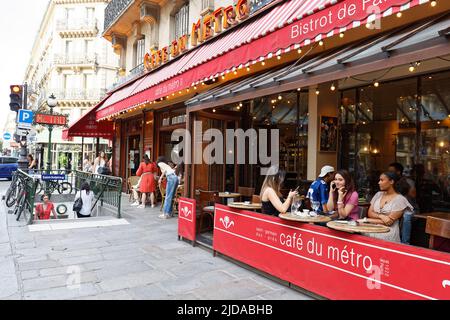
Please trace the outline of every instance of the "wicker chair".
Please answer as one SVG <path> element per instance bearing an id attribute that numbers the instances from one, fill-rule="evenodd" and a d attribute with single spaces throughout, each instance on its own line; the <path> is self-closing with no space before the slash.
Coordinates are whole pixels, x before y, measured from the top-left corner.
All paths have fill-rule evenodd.
<path id="1" fill-rule="evenodd" d="M 133 193 L 132 190 L 133 186 L 137 184 L 140 178 L 139 176 L 132 176 L 128 178 L 127 183 L 127 191 L 129 195 L 129 202 L 133 202 L 134 201 L 133 197 Z M 140 198 L 140 193 L 138 190 L 138 192 Z"/>

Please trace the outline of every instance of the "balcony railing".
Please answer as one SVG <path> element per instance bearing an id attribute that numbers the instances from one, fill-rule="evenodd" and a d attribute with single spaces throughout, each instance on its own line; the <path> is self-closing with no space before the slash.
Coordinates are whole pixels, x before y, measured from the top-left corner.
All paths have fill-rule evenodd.
<path id="1" fill-rule="evenodd" d="M 97 30 L 97 20 L 93 19 L 82 19 L 70 20 L 65 19 L 61 20 L 58 20 L 56 26 L 57 31 L 80 31 Z"/>
<path id="2" fill-rule="evenodd" d="M 107 6 L 105 10 L 104 30 L 107 30 L 112 24 L 124 11 L 134 0 L 112 0 Z"/>
<path id="3" fill-rule="evenodd" d="M 38 106 L 44 105 L 47 98 L 48 100 L 48 96 L 52 94 L 56 97 L 57 101 L 66 100 L 100 100 L 104 97 L 106 93 L 106 89 L 47 89 L 46 91 L 42 90 L 39 96 L 38 101 Z"/>
<path id="4" fill-rule="evenodd" d="M 121 85 L 138 77 L 144 73 L 145 71 L 144 65 L 142 64 L 141 64 L 130 70 L 129 74 L 126 76 L 120 77 L 116 83 L 115 83 L 110 87 L 106 90 L 109 92 L 115 89 Z"/>
<path id="5" fill-rule="evenodd" d="M 55 55 L 54 59 L 54 63 L 58 65 L 77 64 L 93 64 L 98 63 L 97 55 L 95 54 L 76 54 L 72 55 Z"/>

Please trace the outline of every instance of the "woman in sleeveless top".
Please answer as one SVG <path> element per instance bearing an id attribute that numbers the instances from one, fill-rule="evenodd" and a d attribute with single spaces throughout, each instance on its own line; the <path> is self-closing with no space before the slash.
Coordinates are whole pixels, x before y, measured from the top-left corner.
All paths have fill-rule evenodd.
<path id="1" fill-rule="evenodd" d="M 387 172 L 382 174 L 381 174 L 379 182 L 380 191 L 373 197 L 368 213 L 368 218 L 359 220 L 359 221 L 385 225 L 389 227 L 390 231 L 386 233 L 365 233 L 364 235 L 388 241 L 401 242 L 400 237 L 399 220 L 403 215 L 405 209 L 413 210 L 413 208 L 406 198 L 397 192 L 395 188 L 395 185 L 399 178 L 395 173 Z"/>
<path id="2" fill-rule="evenodd" d="M 293 198 L 298 194 L 297 191 L 290 191 L 287 199 L 284 201 L 281 194 L 280 189 L 285 177 L 285 172 L 277 167 L 271 167 L 268 172 L 265 179 L 260 192 L 262 207 L 262 213 L 270 215 L 278 216 L 279 213 L 283 213 L 287 212 L 290 208 Z"/>

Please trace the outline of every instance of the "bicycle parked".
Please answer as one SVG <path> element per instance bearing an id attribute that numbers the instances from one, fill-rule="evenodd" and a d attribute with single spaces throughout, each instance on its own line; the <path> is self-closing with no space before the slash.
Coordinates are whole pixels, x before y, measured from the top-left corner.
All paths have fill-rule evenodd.
<path id="1" fill-rule="evenodd" d="M 36 194 L 40 194 L 46 191 L 45 185 L 47 182 L 47 193 L 51 194 L 56 191 L 60 194 L 71 194 L 73 190 L 72 184 L 70 182 L 64 181 L 62 182 L 49 180 L 44 182 L 40 181 L 38 182 L 36 190 Z"/>
<path id="2" fill-rule="evenodd" d="M 33 180 L 32 190 L 28 191 L 29 185 L 27 189 L 26 181 L 19 176 L 18 172 L 15 172 L 10 186 L 7 191 L 6 196 L 6 205 L 10 208 L 16 205 L 12 213 L 18 217 L 16 219 L 18 222 L 22 215 L 28 224 L 32 222 L 34 208 L 32 208 L 29 201 L 30 193 L 34 196 L 34 188 L 36 187 L 36 183 Z"/>

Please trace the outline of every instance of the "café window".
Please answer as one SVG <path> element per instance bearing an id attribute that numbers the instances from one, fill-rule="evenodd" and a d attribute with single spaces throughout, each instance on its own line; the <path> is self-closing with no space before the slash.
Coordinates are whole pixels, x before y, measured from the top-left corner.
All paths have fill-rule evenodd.
<path id="1" fill-rule="evenodd" d="M 186 2 L 173 16 L 174 26 L 174 30 L 173 39 L 177 39 L 186 34 L 189 34 L 189 2 Z"/>
<path id="2" fill-rule="evenodd" d="M 450 71 L 435 74 L 383 83 L 378 87 L 368 86 L 342 91 L 340 109 L 340 139 L 339 166 L 352 172 L 355 178 L 360 196 L 370 199 L 378 190 L 378 180 L 380 173 L 386 171 L 391 162 L 400 162 L 404 168 L 404 175 L 414 180 L 417 188 L 417 201 L 421 212 L 450 210 L 450 144 Z"/>
<path id="3" fill-rule="evenodd" d="M 251 127 L 257 130 L 262 129 L 268 129 L 268 134 L 267 143 L 271 143 L 270 135 L 274 130 L 278 130 L 279 136 L 278 146 L 269 146 L 269 152 L 274 147 L 279 147 L 279 157 L 278 162 L 280 167 L 286 171 L 286 179 L 284 184 L 284 188 L 294 188 L 301 184 L 306 179 L 307 171 L 307 159 L 308 107 L 308 92 L 290 91 L 255 99 L 252 104 L 250 110 Z M 258 192 L 262 184 L 264 176 L 260 174 L 260 170 L 263 165 L 251 165 L 251 177 L 247 177 L 252 181 L 252 185 Z"/>

